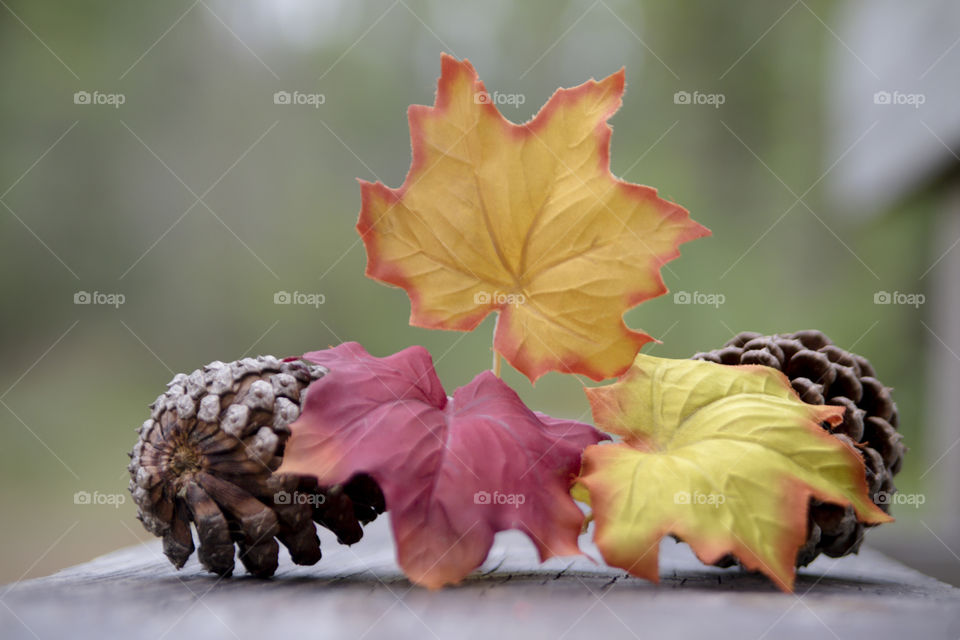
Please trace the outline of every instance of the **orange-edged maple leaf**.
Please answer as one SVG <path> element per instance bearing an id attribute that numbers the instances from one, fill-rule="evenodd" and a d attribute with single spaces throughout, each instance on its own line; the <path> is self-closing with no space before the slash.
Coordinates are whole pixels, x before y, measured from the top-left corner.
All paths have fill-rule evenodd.
<path id="1" fill-rule="evenodd" d="M 448 398 L 434 370 L 429 353 L 423 347 L 411 347 L 384 359 L 371 356 L 358 343 L 347 343 L 331 349 L 307 354 L 303 358 L 328 367 L 330 372 L 309 388 L 301 417 L 292 426 L 279 471 L 317 476 L 322 485 L 344 484 L 356 473 L 370 474 L 384 492 L 400 566 L 413 582 L 432 588 L 458 582 L 485 560 L 497 530 L 518 529 L 530 536 L 543 560 L 553 556 L 577 554 L 583 514 L 569 495 L 569 488 L 579 469 L 582 449 L 607 437 L 588 425 L 531 412 L 506 384 L 487 370 Z"/>
<path id="2" fill-rule="evenodd" d="M 690 360 L 672 360 L 640 355 L 619 383 L 586 390 L 597 426 L 624 437 L 624 443 L 586 448 L 577 496 L 587 491 L 596 522 L 595 541 L 606 562 L 647 580 L 658 581 L 658 541 L 670 533 L 687 542 L 703 562 L 711 564 L 732 552 L 747 569 L 763 572 L 785 591 L 793 590 L 796 554 L 807 537 L 807 514 L 810 498 L 852 506 L 861 522 L 875 524 L 892 520 L 869 499 L 863 460 L 856 451 L 821 428 L 820 422 L 840 423 L 844 407 L 803 404 L 781 372 L 757 365 L 730 366 Z"/>
<path id="3" fill-rule="evenodd" d="M 361 180 L 362 206 L 357 227 L 368 252 L 367 276 L 405 289 L 411 300 L 411 325 L 437 329 L 472 331 L 490 312 L 500 312 L 493 348 L 533 381 L 550 370 L 585 374 L 596 381 L 621 374 L 650 335 L 628 329 L 621 318 L 626 309 L 667 292 L 660 273 L 661 265 L 679 256 L 678 244 L 710 234 L 681 207 L 658 197 L 655 189 L 621 181 L 610 173 L 608 120 L 619 107 L 624 89 L 624 71 L 569 89 L 558 89 L 535 117 L 522 126 L 507 121 L 493 104 L 471 63 L 444 55 L 434 106 L 412 105 L 409 112 L 413 159 L 404 184 L 396 189 Z"/>

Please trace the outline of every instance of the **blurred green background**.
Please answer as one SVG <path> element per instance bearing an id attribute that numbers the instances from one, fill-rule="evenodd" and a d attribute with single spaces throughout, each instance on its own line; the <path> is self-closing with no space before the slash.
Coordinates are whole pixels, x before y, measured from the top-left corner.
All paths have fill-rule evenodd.
<path id="1" fill-rule="evenodd" d="M 839 50 L 834 28 L 841 3 L 748 1 L 739 3 L 590 1 L 485 2 L 385 1 L 34 2 L 0 1 L 0 204 L 0 430 L 0 511 L 3 523 L 0 583 L 43 574 L 148 537 L 135 519 L 133 505 L 76 505 L 76 491 L 126 495 L 126 458 L 150 403 L 174 374 L 209 362 L 260 354 L 293 355 L 354 339 L 378 356 L 418 343 L 430 348 L 448 392 L 489 365 L 493 317 L 471 335 L 410 328 L 407 296 L 364 278 L 365 252 L 353 228 L 360 204 L 356 177 L 400 185 L 410 163 L 406 106 L 432 102 L 442 51 L 472 60 L 489 91 L 525 95 L 525 104 L 500 106 L 517 123 L 530 118 L 555 89 L 626 68 L 628 85 L 623 108 L 613 117 L 612 170 L 624 179 L 654 186 L 713 230 L 713 237 L 690 243 L 664 274 L 671 293 L 630 311 L 625 321 L 664 341 L 648 352 L 677 358 L 720 345 L 741 329 L 773 332 L 815 328 L 872 359 L 883 381 L 895 387 L 903 433 L 912 450 L 897 484 L 905 492 L 931 492 L 925 508 L 937 505 L 927 469 L 936 456 L 925 437 L 929 307 L 873 305 L 876 290 L 925 292 L 923 276 L 934 260 L 935 197 L 924 191 L 872 217 L 850 217 L 819 179 L 840 154 L 832 150 L 827 79 Z M 560 416 L 587 417 L 581 379 L 552 373 L 533 386 L 511 369 L 504 376 L 531 406 Z M 924 535 L 923 510 L 899 507 L 899 522 L 867 537 L 904 558 Z M 273 304 L 276 291 L 323 293 L 321 307 Z M 674 291 L 723 293 L 720 307 L 674 304 Z M 322 106 L 274 104 L 276 91 L 323 94 Z M 122 306 L 74 304 L 79 291 L 123 294 Z M 722 106 L 675 104 L 676 91 L 724 95 Z M 74 103 L 75 92 L 123 95 L 123 105 Z M 861 133 L 852 130 L 841 151 Z"/>

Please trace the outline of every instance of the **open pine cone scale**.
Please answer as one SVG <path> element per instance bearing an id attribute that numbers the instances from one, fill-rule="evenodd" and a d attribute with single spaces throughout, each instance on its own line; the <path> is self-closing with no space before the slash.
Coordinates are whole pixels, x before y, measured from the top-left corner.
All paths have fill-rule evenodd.
<path id="1" fill-rule="evenodd" d="M 278 567 L 279 540 L 288 550 L 295 564 L 314 565 L 322 556 L 314 521 L 334 531 L 341 543 L 351 544 L 362 538 L 361 524 L 372 520 L 385 510 L 383 495 L 370 477 L 358 476 L 342 487 L 319 487 L 314 478 L 274 473 L 281 463 L 290 423 L 297 419 L 307 387 L 326 373 L 324 368 L 267 356 L 228 363 L 214 362 L 190 374 L 178 374 L 152 406 L 151 416 L 138 431 L 140 437 L 130 456 L 131 490 L 141 521 L 148 530 L 163 538 L 164 553 L 177 568 L 182 567 L 195 549 L 190 523 L 196 527 L 199 559 L 205 568 L 222 576 L 232 574 L 236 550 L 249 573 L 263 578 L 272 575 Z"/>

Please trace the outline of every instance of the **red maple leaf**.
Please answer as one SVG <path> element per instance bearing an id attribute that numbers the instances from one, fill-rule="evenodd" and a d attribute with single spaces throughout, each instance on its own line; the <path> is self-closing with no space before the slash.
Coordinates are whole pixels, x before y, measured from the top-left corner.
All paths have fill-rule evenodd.
<path id="1" fill-rule="evenodd" d="M 426 348 L 414 346 L 386 358 L 371 357 L 358 343 L 345 343 L 335 348 L 306 354 L 303 358 L 330 368 L 330 373 L 309 388 L 302 416 L 293 424 L 280 471 L 314 475 L 324 484 L 339 484 L 362 472 L 375 478 L 385 495 L 401 568 L 413 582 L 432 588 L 458 582 L 484 561 L 497 531 L 517 528 L 527 534 L 537 547 L 541 558 L 581 553 L 576 542 L 584 518 L 567 491 L 579 469 L 582 449 L 607 437 L 590 426 L 579 422 L 555 419 L 529 410 L 514 391 L 488 370 L 447 398 Z"/>

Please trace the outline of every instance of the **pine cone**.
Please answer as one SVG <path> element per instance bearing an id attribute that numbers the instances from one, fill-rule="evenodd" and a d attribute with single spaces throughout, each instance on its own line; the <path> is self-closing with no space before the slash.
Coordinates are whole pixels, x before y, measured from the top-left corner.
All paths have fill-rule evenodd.
<path id="1" fill-rule="evenodd" d="M 897 431 L 898 419 L 897 407 L 891 398 L 890 389 L 877 380 L 874 369 L 864 357 L 842 350 L 820 331 L 808 330 L 794 333 L 766 336 L 753 332 L 740 333 L 719 350 L 695 354 L 692 358 L 730 365 L 759 364 L 775 368 L 786 374 L 801 399 L 808 404 L 829 404 L 845 407 L 843 422 L 834 428 L 823 422 L 823 427 L 839 439 L 854 446 L 864 460 L 868 487 L 873 502 L 885 512 L 889 512 L 890 497 L 896 492 L 892 477 L 900 471 L 905 448 Z M 857 552 L 862 541 L 865 526 L 858 522 L 853 509 L 811 499 L 808 523 L 808 536 L 796 559 L 797 566 L 806 566 L 821 553 L 834 558 Z"/>
<path id="2" fill-rule="evenodd" d="M 235 543 L 247 572 L 260 577 L 271 577 L 278 565 L 278 540 L 286 546 L 294 563 L 312 566 L 322 557 L 314 521 L 334 531 L 342 544 L 352 544 L 362 537 L 361 523 L 367 523 L 385 510 L 384 498 L 377 485 L 367 476 L 357 476 L 344 486 L 320 488 L 314 478 L 273 473 L 280 465 L 291 424 L 298 416 L 308 385 L 326 374 L 325 368 L 267 356 L 226 363 L 215 361 L 189 375 L 177 374 L 151 406 L 151 416 L 138 430 L 140 437 L 130 456 L 130 490 L 145 529 L 163 538 L 164 553 L 180 569 L 195 549 L 189 522 L 194 522 L 199 540 L 198 558 L 207 570 L 227 577 L 234 569 Z"/>

